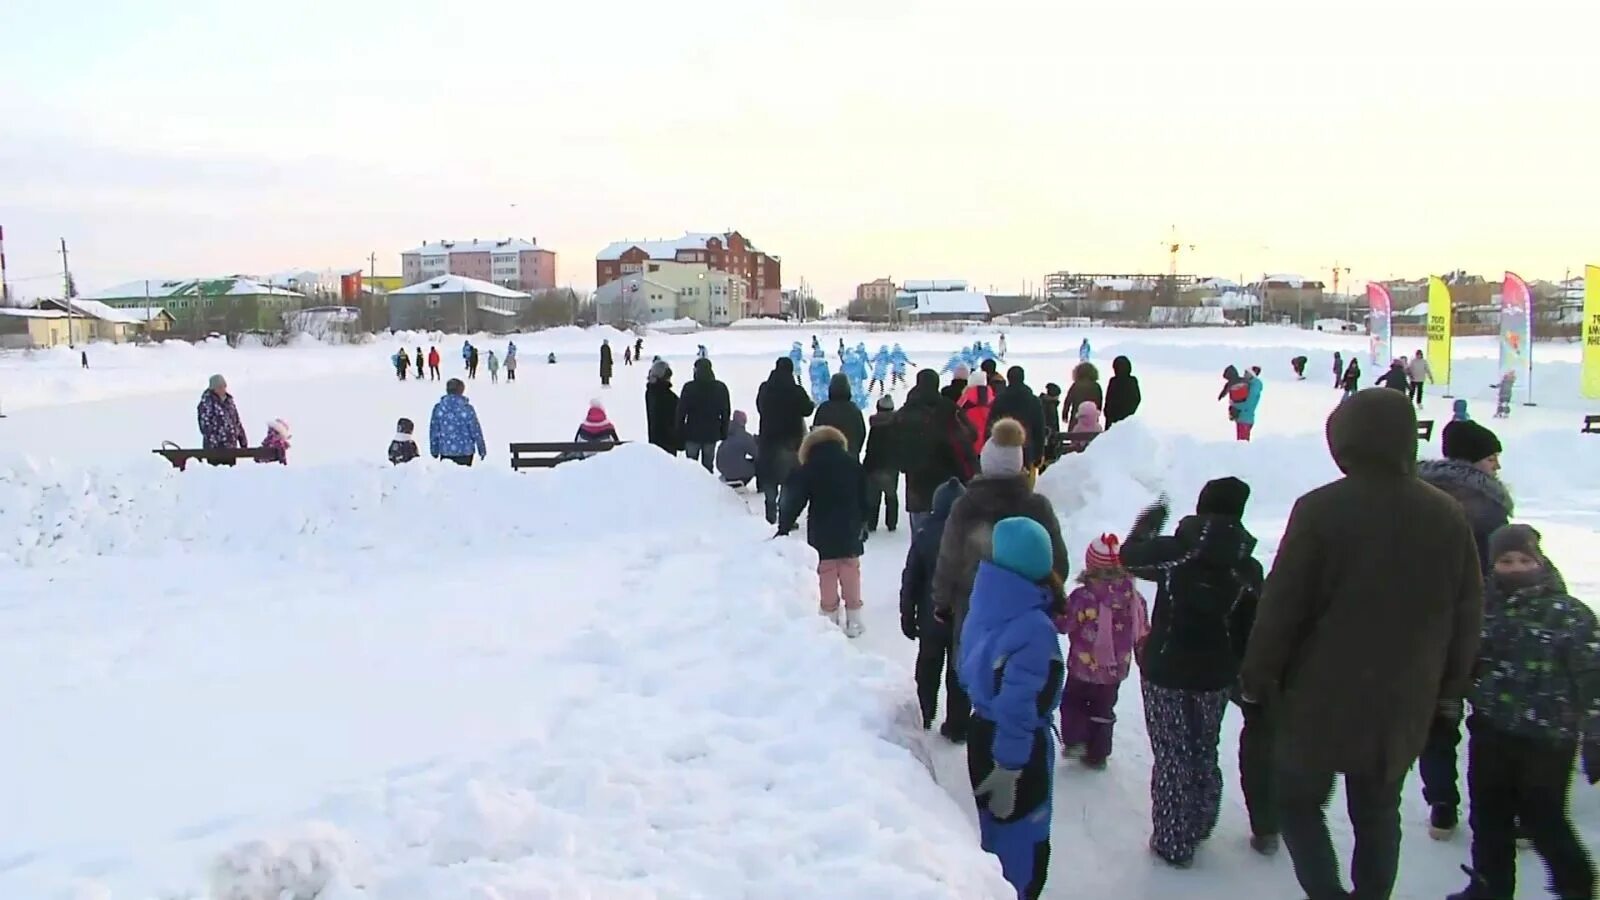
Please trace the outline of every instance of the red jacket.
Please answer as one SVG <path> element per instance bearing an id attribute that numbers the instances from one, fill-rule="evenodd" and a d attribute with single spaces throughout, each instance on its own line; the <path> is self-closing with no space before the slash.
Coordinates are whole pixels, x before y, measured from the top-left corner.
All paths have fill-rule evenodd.
<path id="1" fill-rule="evenodd" d="M 439 353 L 436 348 L 431 348 L 427 358 L 428 363 L 430 367 L 436 367 L 440 365 L 441 358 Z"/>
<path id="2" fill-rule="evenodd" d="M 975 452 L 980 452 L 987 438 L 988 423 L 994 398 L 994 391 L 986 386 L 969 386 L 962 395 L 958 404 L 958 409 L 975 431 L 976 437 L 973 445 Z"/>

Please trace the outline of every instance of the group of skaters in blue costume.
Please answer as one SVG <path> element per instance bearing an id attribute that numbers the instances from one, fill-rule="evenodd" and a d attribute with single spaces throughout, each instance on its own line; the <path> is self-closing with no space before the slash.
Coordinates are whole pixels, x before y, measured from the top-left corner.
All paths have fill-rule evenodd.
<path id="1" fill-rule="evenodd" d="M 850 349 L 841 338 L 837 352 L 840 370 L 850 381 L 852 401 L 860 409 L 867 410 L 872 392 L 883 393 L 892 387 L 906 385 L 906 369 L 912 364 L 900 344 L 881 345 L 876 354 L 869 354 L 864 342 Z M 804 352 L 800 342 L 793 342 L 788 356 L 793 363 L 797 382 L 803 370 L 807 373 L 813 402 L 820 404 L 827 400 L 831 375 L 829 359 L 818 338 L 814 336 L 811 343 L 811 358 L 808 366 L 804 364 Z"/>
<path id="2" fill-rule="evenodd" d="M 997 362 L 1004 359 L 1003 340 L 1002 336 L 1002 352 L 997 353 L 988 342 L 976 341 L 969 347 L 965 347 L 951 355 L 941 371 L 946 375 L 954 373 L 958 367 L 963 367 L 970 371 L 978 370 L 985 361 L 993 360 Z"/>

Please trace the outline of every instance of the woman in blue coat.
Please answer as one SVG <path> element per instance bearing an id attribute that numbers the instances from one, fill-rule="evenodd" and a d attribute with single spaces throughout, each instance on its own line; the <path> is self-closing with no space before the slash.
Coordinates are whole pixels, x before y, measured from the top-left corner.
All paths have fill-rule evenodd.
<path id="1" fill-rule="evenodd" d="M 1243 382 L 1246 389 L 1244 399 L 1235 401 L 1231 404 L 1236 425 L 1236 438 L 1240 441 L 1250 441 L 1257 410 L 1263 390 L 1263 383 L 1260 376 L 1251 369 L 1246 369 L 1242 374 Z"/>
<path id="2" fill-rule="evenodd" d="M 1051 721 L 1064 685 L 1064 660 L 1051 614 L 1062 605 L 1059 587 L 1051 584 L 1054 556 L 1051 538 L 1042 526 L 1025 516 L 999 520 L 992 532 L 992 559 L 979 564 L 958 644 L 960 681 L 970 696 L 973 712 L 968 732 L 968 769 L 978 810 L 982 847 L 999 858 L 1005 878 L 1016 888 L 1018 898 L 1038 898 L 1042 892 L 1049 863 L 1053 776 L 1056 754 Z"/>

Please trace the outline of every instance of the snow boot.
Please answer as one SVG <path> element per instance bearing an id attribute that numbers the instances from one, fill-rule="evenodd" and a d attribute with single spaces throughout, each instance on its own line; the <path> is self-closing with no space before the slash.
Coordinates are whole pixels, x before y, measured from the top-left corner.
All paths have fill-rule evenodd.
<path id="1" fill-rule="evenodd" d="M 1468 876 L 1470 881 L 1468 886 L 1462 890 L 1447 896 L 1446 900 L 1495 900 L 1481 876 L 1468 866 L 1462 865 L 1459 869 Z"/>
<path id="2" fill-rule="evenodd" d="M 1253 835 L 1250 839 L 1250 849 L 1263 856 L 1270 857 L 1277 855 L 1280 845 L 1280 837 L 1275 834 L 1264 834 L 1262 835 Z"/>
<path id="3" fill-rule="evenodd" d="M 1458 811 L 1456 807 L 1448 804 L 1433 804 L 1430 811 L 1430 821 L 1429 834 L 1435 841 L 1448 841 L 1453 837 L 1459 823 Z"/>
<path id="4" fill-rule="evenodd" d="M 832 625 L 836 627 L 841 626 L 842 609 L 837 609 L 833 610 L 819 609 L 820 615 L 828 621 Z"/>
<path id="5" fill-rule="evenodd" d="M 860 620 L 860 608 L 852 609 L 846 608 L 845 615 L 844 633 L 849 638 L 855 638 L 860 636 L 864 631 L 864 627 Z"/>
<path id="6" fill-rule="evenodd" d="M 1194 862 L 1192 857 L 1188 859 L 1178 860 L 1169 859 L 1160 853 L 1155 846 L 1155 839 L 1153 835 L 1149 842 L 1148 847 L 1150 853 L 1163 863 L 1175 869 L 1184 870 L 1192 868 Z"/>
<path id="7" fill-rule="evenodd" d="M 1094 771 L 1105 771 L 1108 764 L 1107 758 L 1094 759 L 1086 757 L 1080 758 L 1081 766 Z"/>
<path id="8" fill-rule="evenodd" d="M 967 739 L 966 728 L 954 726 L 947 720 L 940 728 L 940 735 L 953 744 L 960 745 L 965 743 Z"/>
<path id="9" fill-rule="evenodd" d="M 1061 756 L 1066 760 L 1074 760 L 1081 759 L 1084 753 L 1085 748 L 1083 744 L 1063 744 L 1061 748 Z"/>

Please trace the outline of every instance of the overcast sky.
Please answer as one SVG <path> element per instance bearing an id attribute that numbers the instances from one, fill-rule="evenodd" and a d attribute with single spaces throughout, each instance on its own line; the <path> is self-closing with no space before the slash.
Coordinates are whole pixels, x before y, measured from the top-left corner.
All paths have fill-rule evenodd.
<path id="1" fill-rule="evenodd" d="M 231 3 L 8 0 L 0 5 L 0 214 L 12 278 L 30 295 L 56 290 L 56 239 L 67 237 L 80 288 L 137 278 L 362 265 L 375 251 L 379 274 L 399 272 L 399 252 L 426 239 L 532 236 L 560 254 L 560 280 L 592 286 L 594 253 L 607 241 L 736 228 L 782 260 L 786 287 L 805 277 L 830 304 L 870 278 L 967 278 L 979 287 L 1016 291 L 1050 271 L 1164 271 L 1171 226 L 1187 245 L 1181 269 L 1235 277 L 1289 271 L 1326 278 L 1337 261 L 1358 280 L 1459 269 L 1555 278 L 1600 258 L 1600 7 L 1594 0 L 1055 0 L 1040 2 L 909 0 L 750 0 L 744 3 L 517 0 L 283 0 Z"/>

